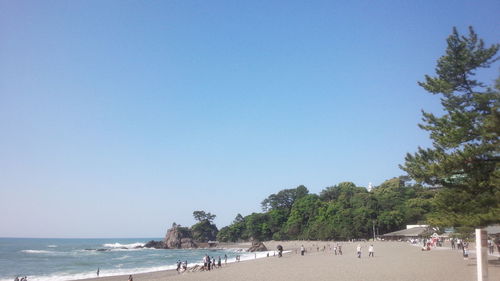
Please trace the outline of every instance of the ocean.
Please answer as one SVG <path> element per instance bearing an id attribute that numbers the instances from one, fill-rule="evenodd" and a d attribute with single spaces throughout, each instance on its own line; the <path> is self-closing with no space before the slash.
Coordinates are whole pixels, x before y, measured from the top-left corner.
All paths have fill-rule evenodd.
<path id="1" fill-rule="evenodd" d="M 205 253 L 214 258 L 228 256 L 228 262 L 234 262 L 236 255 L 240 255 L 242 260 L 255 258 L 254 253 L 243 252 L 239 249 L 188 249 L 184 250 L 178 249 L 154 249 L 146 248 L 134 249 L 135 246 L 140 246 L 151 240 L 161 240 L 160 238 L 114 239 L 49 239 L 15 238 L 0 238 L 0 281 L 12 281 L 17 276 L 27 276 L 29 281 L 62 281 L 96 277 L 96 272 L 99 267 L 101 276 L 125 275 L 171 269 L 175 269 L 177 260 L 187 261 L 189 266 L 201 263 Z M 259 257 L 263 257 L 264 253 L 259 253 Z"/>

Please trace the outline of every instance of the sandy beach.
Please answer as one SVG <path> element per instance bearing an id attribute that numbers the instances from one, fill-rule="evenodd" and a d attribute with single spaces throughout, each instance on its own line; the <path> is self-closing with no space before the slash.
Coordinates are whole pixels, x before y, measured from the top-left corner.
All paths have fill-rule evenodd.
<path id="1" fill-rule="evenodd" d="M 206 272 L 188 272 L 179 274 L 175 271 L 163 271 L 133 275 L 134 281 L 157 281 L 162 280 L 173 281 L 182 280 L 189 281 L 194 280 L 249 281 L 271 280 L 275 281 L 332 280 L 363 280 L 378 281 L 395 280 L 440 281 L 444 280 L 465 281 L 476 280 L 476 259 L 473 253 L 468 260 L 464 260 L 460 251 L 443 248 L 439 248 L 426 252 L 422 252 L 419 247 L 403 242 L 374 242 L 375 258 L 368 257 L 368 247 L 371 243 L 366 242 L 342 243 L 343 255 L 335 255 L 329 246 L 333 246 L 334 242 L 302 241 L 289 241 L 285 242 L 269 241 L 264 243 L 270 250 L 275 249 L 278 244 L 284 245 L 285 250 L 292 251 L 281 258 L 272 256 L 255 260 L 229 264 L 221 268 Z M 500 280 L 500 258 L 490 256 L 489 265 L 489 272 L 490 280 Z M 129 275 L 84 279 L 90 281 L 126 281 Z M 362 245 L 362 257 L 357 259 L 355 251 L 358 244 Z M 307 251 L 305 255 L 301 256 L 298 250 L 303 244 Z"/>

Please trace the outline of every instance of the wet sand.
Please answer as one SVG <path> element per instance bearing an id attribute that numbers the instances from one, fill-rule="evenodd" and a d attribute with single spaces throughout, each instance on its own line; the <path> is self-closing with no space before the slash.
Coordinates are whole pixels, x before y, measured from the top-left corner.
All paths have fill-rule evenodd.
<path id="1" fill-rule="evenodd" d="M 279 243 L 287 250 L 291 250 L 290 254 L 286 254 L 281 258 L 270 256 L 270 257 L 230 264 L 208 272 L 188 272 L 179 274 L 175 271 L 163 271 L 133 275 L 134 281 L 175 281 L 179 280 L 190 281 L 198 280 L 211 281 L 254 281 L 271 280 L 275 281 L 334 280 L 355 280 L 384 281 L 391 280 L 440 281 L 444 280 L 465 281 L 476 280 L 476 262 L 475 255 L 471 255 L 469 259 L 464 260 L 460 251 L 443 248 L 434 249 L 424 253 L 417 247 L 404 242 L 374 242 L 375 258 L 368 257 L 368 247 L 370 243 L 362 243 L 362 257 L 357 259 L 355 251 L 358 243 L 341 243 L 344 255 L 335 255 L 329 246 L 333 246 L 334 242 L 300 241 L 279 242 L 273 241 L 263 242 L 270 250 L 275 249 Z M 500 260 L 496 257 L 490 257 L 489 270 L 489 280 L 500 280 Z M 122 276 L 105 277 L 86 279 L 86 281 L 128 281 L 128 275 Z M 298 250 L 303 244 L 307 251 L 305 255 L 301 256 Z M 326 250 L 322 251 L 325 245 Z"/>

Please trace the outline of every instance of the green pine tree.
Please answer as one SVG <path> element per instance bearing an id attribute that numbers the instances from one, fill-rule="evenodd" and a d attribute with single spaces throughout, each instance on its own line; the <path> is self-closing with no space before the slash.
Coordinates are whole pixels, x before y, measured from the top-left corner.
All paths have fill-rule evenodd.
<path id="1" fill-rule="evenodd" d="M 436 211 L 428 220 L 435 225 L 478 227 L 500 222 L 500 180 L 499 161 L 500 157 L 499 136 L 500 81 L 492 88 L 474 79 L 476 70 L 489 67 L 499 59 L 496 55 L 500 47 L 497 43 L 487 48 L 471 27 L 467 36 L 460 35 L 455 28 L 447 40 L 446 54 L 437 61 L 436 76 L 425 76 L 425 81 L 418 84 L 432 94 L 441 95 L 441 103 L 443 107 L 443 115 L 439 116 L 423 111 L 423 124 L 419 124 L 420 128 L 429 132 L 433 143 L 433 148 L 419 148 L 415 154 L 406 154 L 405 163 L 401 168 L 419 183 L 440 187 L 434 200 Z"/>

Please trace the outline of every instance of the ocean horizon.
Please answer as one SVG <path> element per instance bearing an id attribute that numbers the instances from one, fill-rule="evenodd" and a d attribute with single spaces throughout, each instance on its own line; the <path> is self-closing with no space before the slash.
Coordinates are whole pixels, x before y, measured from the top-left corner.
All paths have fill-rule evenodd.
<path id="1" fill-rule="evenodd" d="M 0 281 L 12 281 L 17 276 L 27 276 L 29 281 L 59 281 L 72 280 L 96 277 L 98 267 L 100 272 L 99 277 L 132 274 L 174 269 L 178 260 L 188 262 L 188 266 L 201 263 L 203 256 L 207 254 L 215 258 L 228 256 L 228 262 L 234 262 L 237 255 L 241 255 L 242 260 L 255 258 L 254 254 L 245 252 L 245 249 L 168 249 L 136 248 L 151 240 L 159 240 L 163 238 L 0 238 Z"/>

